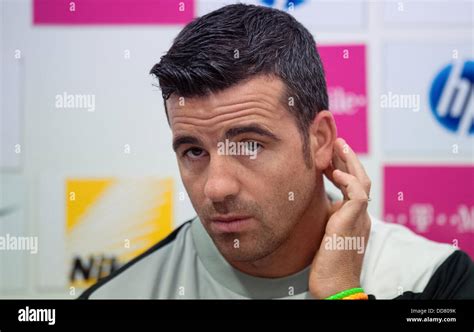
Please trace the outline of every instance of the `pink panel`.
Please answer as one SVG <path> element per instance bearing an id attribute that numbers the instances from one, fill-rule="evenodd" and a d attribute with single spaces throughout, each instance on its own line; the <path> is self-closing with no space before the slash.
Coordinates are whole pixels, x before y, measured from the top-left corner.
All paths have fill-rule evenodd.
<path id="1" fill-rule="evenodd" d="M 194 0 L 33 0 L 34 14 L 33 20 L 34 24 L 39 25 L 46 24 L 51 25 L 64 25 L 111 24 L 115 25 L 126 24 L 183 24 L 187 23 L 193 19 L 195 7 Z"/>
<path id="2" fill-rule="evenodd" d="M 367 112 L 368 99 L 367 94 L 366 53 L 366 49 L 365 45 L 353 45 L 317 46 L 325 69 L 330 101 L 329 108 L 334 115 L 338 131 L 338 136 L 345 138 L 346 140 L 357 153 L 368 153 L 368 135 Z"/>
<path id="3" fill-rule="evenodd" d="M 474 258 L 474 166 L 386 166 L 384 170 L 384 219 L 389 222 L 399 223 L 432 240 L 458 245 L 461 249 L 467 252 Z"/>

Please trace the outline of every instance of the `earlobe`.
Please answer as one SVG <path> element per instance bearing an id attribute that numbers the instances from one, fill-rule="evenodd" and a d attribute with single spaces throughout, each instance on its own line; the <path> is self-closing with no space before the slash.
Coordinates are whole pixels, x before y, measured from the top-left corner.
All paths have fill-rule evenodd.
<path id="1" fill-rule="evenodd" d="M 316 115 L 310 127 L 311 146 L 314 165 L 315 163 L 317 169 L 322 172 L 329 167 L 332 159 L 334 143 L 337 137 L 337 130 L 332 113 L 326 110 L 322 110 Z"/>

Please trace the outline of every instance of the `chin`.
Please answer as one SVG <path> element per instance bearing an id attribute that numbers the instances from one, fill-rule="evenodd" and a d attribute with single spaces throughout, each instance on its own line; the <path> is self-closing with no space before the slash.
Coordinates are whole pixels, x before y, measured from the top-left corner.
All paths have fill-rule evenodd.
<path id="1" fill-rule="evenodd" d="M 212 237 L 214 243 L 221 254 L 228 260 L 237 261 L 246 260 L 250 253 L 249 253 L 242 249 L 242 245 L 247 245 L 243 241 L 239 240 L 238 245 L 235 241 L 239 238 L 237 234 L 233 235 L 229 234 L 224 235 L 226 236 L 218 235 Z"/>
<path id="2" fill-rule="evenodd" d="M 253 262 L 267 256 L 268 252 L 264 250 L 259 250 L 260 245 L 251 241 L 240 240 L 238 248 L 234 247 L 235 244 L 234 239 L 238 238 L 236 236 L 228 240 L 223 240 L 221 237 L 218 241 L 214 241 L 219 251 L 226 260 L 233 262 Z"/>

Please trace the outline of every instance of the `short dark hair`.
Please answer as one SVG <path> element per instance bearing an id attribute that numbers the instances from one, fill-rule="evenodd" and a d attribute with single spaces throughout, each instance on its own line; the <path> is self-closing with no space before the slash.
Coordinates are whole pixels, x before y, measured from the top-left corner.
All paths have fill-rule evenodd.
<path id="1" fill-rule="evenodd" d="M 211 93 L 220 91 L 258 75 L 270 75 L 278 77 L 285 83 L 285 91 L 283 98 L 288 109 L 296 118 L 299 129 L 303 139 L 303 153 L 308 157 L 308 129 L 315 116 L 319 111 L 328 109 L 328 98 L 324 72 L 314 38 L 306 28 L 286 12 L 262 6 L 239 4 L 233 4 L 218 9 L 194 20 L 184 27 L 174 40 L 170 49 L 150 71 L 158 80 L 163 96 L 166 110 L 166 101 L 171 94 L 187 97 L 205 96 Z M 293 104 L 289 103 L 291 96 Z"/>

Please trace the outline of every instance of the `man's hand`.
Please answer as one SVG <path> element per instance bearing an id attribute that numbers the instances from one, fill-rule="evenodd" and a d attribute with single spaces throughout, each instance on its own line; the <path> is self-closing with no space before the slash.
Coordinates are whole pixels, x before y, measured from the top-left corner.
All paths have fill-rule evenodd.
<path id="1" fill-rule="evenodd" d="M 360 287 L 360 277 L 363 259 L 371 225 L 367 209 L 371 183 L 362 165 L 353 151 L 343 139 L 339 138 L 335 141 L 334 154 L 331 166 L 325 170 L 325 175 L 343 192 L 344 200 L 337 202 L 331 206 L 330 215 L 321 245 L 313 261 L 310 274 L 309 289 L 312 295 L 316 298 L 322 299 L 350 288 Z M 360 244 L 359 248 L 353 244 Z M 344 248 L 340 247 L 343 242 Z"/>

